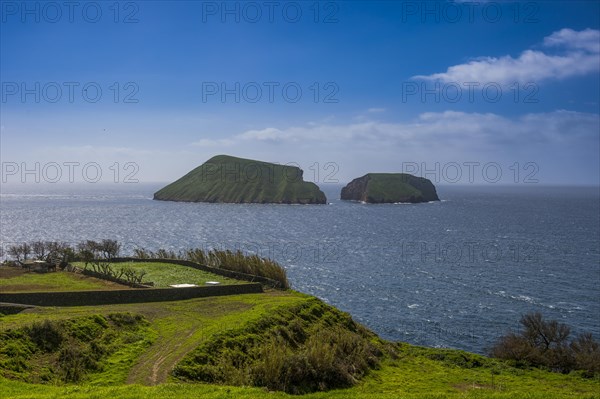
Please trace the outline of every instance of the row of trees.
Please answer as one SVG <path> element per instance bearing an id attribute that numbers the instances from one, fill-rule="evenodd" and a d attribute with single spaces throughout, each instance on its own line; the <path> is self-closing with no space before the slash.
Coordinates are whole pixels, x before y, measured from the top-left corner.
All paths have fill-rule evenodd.
<path id="1" fill-rule="evenodd" d="M 14 244 L 7 247 L 6 252 L 13 260 L 21 262 L 32 258 L 42 260 L 60 259 L 62 261 L 72 262 L 78 260 L 88 263 L 95 259 L 111 259 L 118 256 L 121 246 L 116 240 L 105 239 L 100 241 L 87 240 L 74 246 L 64 242 L 50 241 L 36 241 L 29 243 Z"/>
<path id="2" fill-rule="evenodd" d="M 84 263 L 84 270 L 90 270 L 108 277 L 116 279 L 124 279 L 131 283 L 139 283 L 145 274 L 129 269 L 115 269 L 111 264 L 111 260 L 119 256 L 121 249 L 121 245 L 117 240 L 104 239 L 100 241 L 87 240 L 72 246 L 66 243 L 45 241 L 18 244 L 9 246 L 7 253 L 15 260 L 19 262 L 29 259 L 32 255 L 35 259 L 52 260 L 58 259 L 62 262 L 70 262 L 79 261 Z M 160 249 L 156 252 L 137 247 L 134 251 L 134 257 L 144 259 L 175 259 L 192 261 L 207 266 L 270 279 L 275 282 L 277 288 L 286 289 L 290 287 L 285 268 L 273 260 L 253 254 L 245 254 L 241 251 L 192 249 L 176 253 L 170 250 Z"/>
<path id="3" fill-rule="evenodd" d="M 95 260 L 97 264 L 110 262 L 111 259 L 118 257 L 121 249 L 121 244 L 115 240 L 106 239 L 99 241 L 87 240 L 76 245 L 77 250 L 76 255 L 77 260 L 84 262 L 86 268 L 89 264 L 93 264 Z"/>
<path id="4" fill-rule="evenodd" d="M 514 361 L 516 366 L 525 367 L 539 367 L 562 373 L 566 373 L 576 370 L 583 370 L 586 377 L 600 376 L 600 345 L 589 332 L 582 334 L 575 338 L 571 338 L 571 331 L 568 326 L 555 320 L 545 320 L 540 312 L 525 314 L 520 321 L 522 328 L 520 332 L 512 332 L 502 337 L 491 349 L 490 354 L 494 357 Z"/>
<path id="5" fill-rule="evenodd" d="M 121 248 L 121 244 L 115 240 L 105 239 L 100 241 L 88 240 L 73 246 L 63 242 L 49 241 L 37 241 L 30 243 L 22 243 L 9 246 L 6 252 L 11 257 L 18 262 L 22 262 L 31 258 L 48 261 L 54 263 L 60 262 L 62 264 L 70 262 L 79 261 L 84 263 L 84 270 L 90 270 L 103 276 L 109 279 L 118 280 L 122 280 L 131 284 L 140 284 L 146 272 L 142 270 L 138 271 L 131 268 L 116 268 L 111 264 L 111 260 L 119 256 Z"/>
<path id="6" fill-rule="evenodd" d="M 15 260 L 19 262 L 32 258 L 41 260 L 58 259 L 62 261 L 71 261 L 75 256 L 75 250 L 69 245 L 63 242 L 47 241 L 35 241 L 31 243 L 25 243 L 11 245 L 7 248 L 6 253 Z"/>

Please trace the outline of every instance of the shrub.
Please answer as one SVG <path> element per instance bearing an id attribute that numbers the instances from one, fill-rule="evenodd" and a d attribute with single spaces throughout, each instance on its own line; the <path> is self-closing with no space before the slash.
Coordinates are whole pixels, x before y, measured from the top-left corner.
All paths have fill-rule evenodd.
<path id="1" fill-rule="evenodd" d="M 277 310 L 239 329 L 221 333 L 214 336 L 191 353 L 174 369 L 173 374 L 177 379 L 236 385 L 251 385 L 296 394 L 308 393 L 352 386 L 372 369 L 378 366 L 383 353 L 371 340 L 375 335 L 354 323 L 349 316 L 332 308 L 317 300 L 310 300 L 300 305 Z"/>
<path id="2" fill-rule="evenodd" d="M 89 373 L 101 370 L 107 357 L 125 345 L 145 340 L 144 330 L 140 328 L 148 323 L 142 316 L 115 313 L 106 318 L 101 315 L 93 315 L 64 320 L 46 321 L 35 323 L 30 326 L 0 332 L 0 375 L 9 378 L 18 379 L 33 383 L 81 382 Z"/>
<path id="3" fill-rule="evenodd" d="M 69 332 L 69 335 L 82 341 L 89 342 L 101 336 L 108 326 L 106 319 L 100 315 L 93 315 L 91 316 L 83 317 L 76 319 L 66 321 L 65 323 Z"/>
<path id="4" fill-rule="evenodd" d="M 511 332 L 501 338 L 492 348 L 490 354 L 494 357 L 513 361 L 517 367 L 527 367 L 531 366 L 545 368 L 557 372 L 566 373 L 576 370 L 585 370 L 589 376 L 600 373 L 600 347 L 590 334 L 584 334 L 569 343 L 570 329 L 567 325 L 554 320 L 546 321 L 540 313 L 531 313 L 523 316 L 520 321 L 524 329 L 518 333 Z"/>
<path id="5" fill-rule="evenodd" d="M 112 313 L 107 316 L 110 321 L 114 323 L 118 327 L 126 327 L 131 328 L 136 326 L 140 324 L 144 324 L 145 320 L 142 315 L 136 314 L 132 314 L 128 312 L 126 313 Z"/>
<path id="6" fill-rule="evenodd" d="M 583 370 L 587 372 L 589 377 L 595 374 L 600 374 L 600 345 L 593 338 L 591 334 L 585 333 L 572 342 L 570 346 L 573 352 L 574 359 L 577 369 Z"/>
<path id="7" fill-rule="evenodd" d="M 69 345 L 62 348 L 58 358 L 62 379 L 67 382 L 77 382 L 81 380 L 84 374 L 86 360 L 83 353 L 81 351 L 78 346 Z"/>
<path id="8" fill-rule="evenodd" d="M 285 269 L 275 261 L 267 258 L 262 258 L 255 254 L 247 255 L 240 251 L 233 252 L 229 250 L 215 250 L 207 251 L 197 248 L 198 249 L 188 250 L 185 256 L 187 260 L 213 267 L 251 275 L 264 277 L 273 280 L 279 284 L 277 288 L 286 289 L 290 288 Z"/>
<path id="9" fill-rule="evenodd" d="M 29 328 L 28 334 L 32 342 L 34 342 L 37 347 L 43 351 L 50 352 L 57 350 L 63 342 L 64 338 L 63 332 L 59 325 L 48 320 L 44 320 L 43 322 L 35 323 Z"/>

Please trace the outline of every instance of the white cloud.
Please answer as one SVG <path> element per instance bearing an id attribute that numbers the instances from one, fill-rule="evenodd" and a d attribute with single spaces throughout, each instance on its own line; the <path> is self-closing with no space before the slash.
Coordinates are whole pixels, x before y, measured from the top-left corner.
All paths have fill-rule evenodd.
<path id="1" fill-rule="evenodd" d="M 338 122 L 328 120 L 287 127 L 270 126 L 212 139 L 204 138 L 196 141 L 194 146 L 175 149 L 148 149 L 138 145 L 106 146 L 89 145 L 53 146 L 41 146 L 33 150 L 24 148 L 21 155 L 13 154 L 6 160 L 18 162 L 79 162 L 83 165 L 92 161 L 101 164 L 104 181 L 111 182 L 115 175 L 115 162 L 119 163 L 121 181 L 133 170 L 124 166 L 131 161 L 140 167 L 135 176 L 140 182 L 173 181 L 218 153 L 282 163 L 295 162 L 303 168 L 307 179 L 313 179 L 317 169 L 321 172 L 319 183 L 332 171 L 324 167 L 331 161 L 338 166 L 335 176 L 341 183 L 371 171 L 391 172 L 402 170 L 402 162 L 425 162 L 429 165 L 438 162 L 500 162 L 505 170 L 508 180 L 511 165 L 515 162 L 535 162 L 540 165 L 540 181 L 571 181 L 572 175 L 584 182 L 597 181 L 599 166 L 597 149 L 599 144 L 600 115 L 563 110 L 544 113 L 530 113 L 515 117 L 508 117 L 493 113 L 473 113 L 452 111 L 423 113 L 414 118 L 392 123 L 373 120 Z"/>
<path id="2" fill-rule="evenodd" d="M 531 113 L 513 117 L 508 117 L 493 113 L 472 113 L 451 111 L 423 113 L 412 119 L 393 123 L 370 120 L 341 123 L 326 122 L 286 127 L 269 127 L 242 132 L 224 139 L 234 143 L 227 147 L 213 147 L 206 157 L 222 152 L 249 158 L 281 162 L 295 162 L 303 168 L 307 176 L 313 174 L 315 162 L 322 166 L 331 161 L 339 166 L 339 173 L 335 176 L 343 182 L 370 171 L 392 172 L 401 170 L 402 162 L 425 162 L 429 165 L 438 162 L 498 162 L 502 164 L 508 179 L 511 172 L 508 168 L 516 162 L 534 162 L 539 165 L 541 182 L 559 181 L 576 175 L 583 182 L 595 179 L 597 175 L 600 115 L 563 110 L 543 113 Z"/>
<path id="3" fill-rule="evenodd" d="M 588 148 L 597 148 L 600 128 L 600 115 L 562 110 L 545 113 L 533 113 L 511 118 L 492 113 L 469 113 L 452 111 L 423 113 L 411 120 L 393 123 L 374 121 L 365 121 L 343 124 L 322 123 L 282 128 L 269 127 L 259 130 L 250 130 L 224 139 L 228 146 L 210 148 L 215 152 L 243 153 L 249 157 L 269 156 L 276 155 L 282 161 L 304 161 L 309 165 L 319 159 L 331 159 L 353 163 L 358 159 L 365 159 L 385 165 L 394 165 L 394 159 L 467 159 L 496 158 L 503 154 L 513 159 L 521 155 L 531 158 L 536 157 L 546 158 L 554 152 L 561 152 L 567 155 L 588 152 Z M 591 162 L 599 157 L 592 155 Z"/>
<path id="4" fill-rule="evenodd" d="M 546 113 L 528 114 L 513 119 L 490 113 L 469 113 L 452 111 L 423 113 L 413 120 L 402 123 L 387 123 L 370 121 L 343 125 L 322 124 L 303 127 L 290 127 L 285 129 L 269 128 L 248 131 L 235 136 L 230 140 L 244 143 L 272 141 L 282 144 L 291 143 L 331 143 L 361 146 L 370 141 L 378 146 L 385 143 L 402 145 L 406 148 L 422 146 L 431 147 L 443 147 L 449 144 L 456 144 L 464 147 L 493 144 L 499 141 L 516 143 L 563 140 L 572 137 L 596 137 L 600 126 L 598 115 L 562 110 Z"/>
<path id="5" fill-rule="evenodd" d="M 588 29 L 579 32 L 566 28 L 552 34 L 544 39 L 544 46 L 549 47 L 553 47 L 564 46 L 568 48 L 579 49 L 585 50 L 591 53 L 600 53 L 600 31 L 596 30 Z"/>
<path id="6" fill-rule="evenodd" d="M 446 72 L 414 76 L 413 79 L 419 79 L 462 83 L 473 82 L 486 83 L 493 82 L 503 84 L 536 82 L 549 79 L 564 79 L 575 76 L 580 76 L 600 71 L 600 31 L 588 29 L 581 31 L 574 31 L 570 29 L 563 29 L 553 33 L 544 39 L 544 46 L 550 48 L 559 48 L 564 50 L 564 54 L 548 54 L 542 51 L 534 50 L 524 50 L 517 59 L 507 55 L 500 57 L 481 57 L 464 64 L 449 67 Z"/>

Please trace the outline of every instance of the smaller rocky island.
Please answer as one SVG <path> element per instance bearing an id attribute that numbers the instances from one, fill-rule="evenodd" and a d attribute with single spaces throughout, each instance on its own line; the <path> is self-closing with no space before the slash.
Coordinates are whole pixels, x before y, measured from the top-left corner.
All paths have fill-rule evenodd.
<path id="1" fill-rule="evenodd" d="M 219 155 L 210 159 L 181 178 L 158 191 L 154 195 L 155 200 L 187 202 L 234 203 L 268 203 L 291 204 L 326 204 L 326 196 L 315 183 L 303 181 L 303 172 L 299 167 L 271 163 L 223 155 Z"/>
<path id="2" fill-rule="evenodd" d="M 359 201 L 367 203 L 418 203 L 434 201 L 439 201 L 435 187 L 430 180 L 403 173 L 369 173 L 361 177 L 354 179 L 341 190 L 341 199 Z"/>

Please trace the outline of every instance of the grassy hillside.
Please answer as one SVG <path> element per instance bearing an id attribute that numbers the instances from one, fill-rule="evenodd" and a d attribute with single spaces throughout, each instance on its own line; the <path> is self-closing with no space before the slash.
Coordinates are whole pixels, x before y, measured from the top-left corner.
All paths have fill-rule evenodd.
<path id="1" fill-rule="evenodd" d="M 147 321 L 141 316 L 128 313 L 111 313 L 105 316 L 96 314 L 60 320 L 45 320 L 16 328 L 0 331 L 0 373 L 5 377 L 26 382 L 43 383 L 56 385 L 84 381 L 93 373 L 97 379 L 105 374 L 114 373 L 113 369 L 125 369 L 132 366 L 133 357 L 125 354 L 136 353 L 149 344 L 153 335 L 147 328 Z"/>
<path id="2" fill-rule="evenodd" d="M 236 386 L 253 382 L 242 379 L 259 369 L 277 376 L 294 376 L 290 371 L 339 371 L 333 351 L 352 358 L 354 367 L 345 370 L 355 379 L 352 386 L 302 395 L 301 398 L 438 398 L 600 398 L 600 381 L 582 378 L 578 373 L 565 375 L 534 369 L 517 369 L 506 362 L 460 351 L 417 347 L 406 344 L 385 342 L 351 320 L 350 316 L 306 295 L 292 292 L 272 291 L 266 293 L 159 303 L 61 308 L 34 308 L 15 315 L 0 316 L 0 335 L 16 337 L 34 325 L 48 320 L 53 324 L 66 326 L 63 332 L 71 340 L 73 334 L 88 338 L 86 344 L 91 348 L 95 342 L 119 342 L 118 350 L 107 350 L 76 384 L 63 385 L 55 379 L 42 384 L 33 384 L 16 379 L 6 368 L 7 344 L 0 344 L 0 390 L 4 398 L 297 398 L 281 391 L 273 392 L 261 387 Z M 32 356 L 23 360 L 24 372 L 31 374 L 43 369 L 47 353 L 34 348 Z M 124 329 L 111 321 L 111 314 L 128 314 L 137 321 L 131 329 Z M 371 358 L 369 369 L 360 369 L 360 360 Z M 203 375 L 217 377 L 214 383 L 188 381 L 206 381 Z M 236 373 L 231 367 L 235 363 L 248 373 Z M 310 369 L 289 367 L 298 364 L 310 365 Z M 62 370 L 61 366 L 54 361 L 54 370 Z M 239 358 L 240 350 L 249 355 Z M 26 381 L 44 381 L 40 378 Z"/>
<path id="3" fill-rule="evenodd" d="M 435 201 L 439 201 L 434 185 L 427 179 L 406 174 L 400 173 L 370 173 L 359 178 L 355 179 L 342 189 L 341 199 L 361 201 L 369 203 L 413 203 Z"/>
<path id="4" fill-rule="evenodd" d="M 153 336 L 152 343 L 144 352 L 130 355 L 135 362 L 131 369 L 115 371 L 112 375 L 102 377 L 99 382 L 94 376 L 90 376 L 91 381 L 113 384 L 126 382 L 133 383 L 153 384 L 166 382 L 169 372 L 182 357 L 217 332 L 235 328 L 247 321 L 255 320 L 275 307 L 297 303 L 304 300 L 304 296 L 295 295 L 274 291 L 266 294 L 229 296 L 225 297 L 201 298 L 185 301 L 74 307 L 62 308 L 49 308 L 39 307 L 17 314 L 0 317 L 0 332 L 17 329 L 47 320 L 58 321 L 100 315 L 105 317 L 112 313 L 128 313 L 141 316 L 148 321 Z"/>
<path id="5" fill-rule="evenodd" d="M 183 381 L 193 381 L 234 385 L 264 387 L 270 390 L 299 394 L 350 387 L 376 367 L 389 351 L 393 352 L 392 348 L 366 329 L 353 321 L 350 316 L 312 297 L 299 304 L 278 309 L 235 330 L 216 334 L 184 358 L 173 371 L 173 376 Z"/>
<path id="6" fill-rule="evenodd" d="M 325 196 L 315 183 L 303 182 L 303 171 L 296 167 L 282 165 L 222 155 L 214 157 L 176 181 L 163 188 L 154 194 L 154 199 L 158 200 L 192 202 L 254 203 L 321 204 L 326 202 Z"/>

